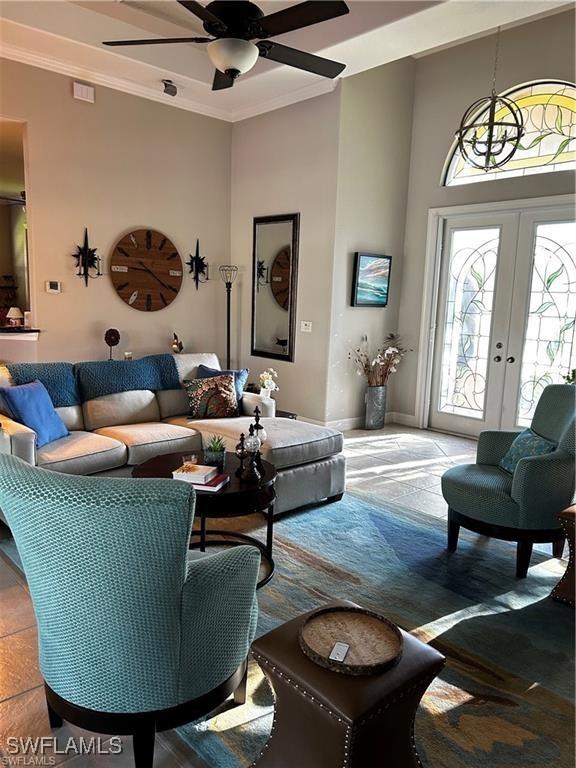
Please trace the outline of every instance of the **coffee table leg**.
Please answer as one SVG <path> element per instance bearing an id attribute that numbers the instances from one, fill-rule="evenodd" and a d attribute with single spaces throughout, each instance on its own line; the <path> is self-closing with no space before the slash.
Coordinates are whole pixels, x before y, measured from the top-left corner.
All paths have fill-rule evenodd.
<path id="1" fill-rule="evenodd" d="M 267 522 L 266 548 L 266 552 L 271 561 L 272 560 L 273 538 L 274 505 L 273 502 L 268 508 L 265 514 Z"/>
<path id="2" fill-rule="evenodd" d="M 201 515 L 200 538 L 200 551 L 205 553 L 206 545 L 206 515 Z"/>

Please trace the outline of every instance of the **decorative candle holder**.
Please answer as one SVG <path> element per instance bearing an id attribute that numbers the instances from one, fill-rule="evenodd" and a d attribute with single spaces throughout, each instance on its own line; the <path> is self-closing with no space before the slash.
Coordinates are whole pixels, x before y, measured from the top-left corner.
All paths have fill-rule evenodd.
<path id="1" fill-rule="evenodd" d="M 249 431 L 249 436 L 245 441 L 245 448 L 248 453 L 249 463 L 247 468 L 242 475 L 243 479 L 249 482 L 257 482 L 261 479 L 260 462 L 261 459 L 259 449 L 261 444 L 259 438 L 254 433 L 254 426 L 250 424 Z"/>
<path id="2" fill-rule="evenodd" d="M 235 448 L 235 453 L 240 463 L 239 467 L 236 470 L 235 475 L 238 477 L 242 477 L 245 471 L 244 462 L 248 456 L 248 452 L 245 446 L 245 437 L 244 433 L 241 433 L 239 441 Z"/>

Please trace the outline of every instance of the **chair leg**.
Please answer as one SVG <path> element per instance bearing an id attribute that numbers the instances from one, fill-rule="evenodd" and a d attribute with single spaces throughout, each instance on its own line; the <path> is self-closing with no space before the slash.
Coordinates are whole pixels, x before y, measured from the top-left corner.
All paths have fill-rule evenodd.
<path id="1" fill-rule="evenodd" d="M 244 675 L 238 687 L 234 692 L 234 701 L 235 705 L 242 705 L 246 703 L 247 691 L 247 686 L 248 668 L 246 665 L 246 669 Z"/>
<path id="2" fill-rule="evenodd" d="M 561 539 L 553 542 L 552 547 L 553 557 L 558 559 L 562 558 L 563 553 L 566 539 L 563 536 Z"/>
<path id="3" fill-rule="evenodd" d="M 133 735 L 133 740 L 134 762 L 135 768 L 153 768 L 155 736 L 155 730 L 154 723 L 150 723 L 149 728 L 140 730 Z"/>
<path id="4" fill-rule="evenodd" d="M 449 507 L 448 514 L 448 539 L 447 548 L 449 552 L 455 552 L 457 548 L 460 526 L 460 525 L 452 519 L 452 511 Z"/>
<path id="5" fill-rule="evenodd" d="M 518 578 L 526 578 L 528 570 L 532 553 L 533 543 L 529 541 L 519 541 L 517 547 L 516 576 Z"/>
<path id="6" fill-rule="evenodd" d="M 61 727 L 63 723 L 62 717 L 52 708 L 48 702 L 47 703 L 48 714 L 49 720 L 50 728 L 55 729 Z"/>

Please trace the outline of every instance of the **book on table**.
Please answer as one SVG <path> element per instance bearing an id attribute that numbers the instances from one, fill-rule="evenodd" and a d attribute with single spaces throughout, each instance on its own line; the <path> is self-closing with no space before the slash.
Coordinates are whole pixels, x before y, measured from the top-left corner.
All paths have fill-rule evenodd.
<path id="1" fill-rule="evenodd" d="M 213 466 L 202 465 L 189 462 L 185 462 L 182 466 L 172 472 L 173 478 L 196 484 L 204 484 L 210 482 L 218 473 L 218 468 Z"/>
<path id="2" fill-rule="evenodd" d="M 203 484 L 191 483 L 195 490 L 203 492 L 211 492 L 213 493 L 218 491 L 230 481 L 230 475 L 223 473 L 217 475 L 208 482 Z"/>

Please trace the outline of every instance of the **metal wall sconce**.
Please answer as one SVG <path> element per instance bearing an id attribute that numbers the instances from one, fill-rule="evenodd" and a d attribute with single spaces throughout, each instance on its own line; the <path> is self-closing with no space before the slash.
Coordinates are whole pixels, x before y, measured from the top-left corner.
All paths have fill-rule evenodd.
<path id="1" fill-rule="evenodd" d="M 200 256 L 199 247 L 199 239 L 197 239 L 195 254 L 194 256 L 190 255 L 190 259 L 186 263 L 189 267 L 189 273 L 193 275 L 193 279 L 196 285 L 196 290 L 198 290 L 199 284 L 209 281 L 209 266 L 205 258 Z"/>
<path id="2" fill-rule="evenodd" d="M 259 293 L 260 288 L 270 283 L 269 276 L 269 268 L 265 264 L 264 260 L 257 260 L 257 274 L 256 289 Z"/>
<path id="3" fill-rule="evenodd" d="M 96 248 L 90 248 L 88 238 L 87 228 L 85 228 L 84 240 L 82 246 L 77 246 L 77 251 L 72 257 L 76 259 L 76 266 L 77 270 L 76 275 L 84 279 L 85 285 L 87 288 L 89 279 L 96 278 L 102 276 L 101 267 L 101 257 L 96 254 Z M 95 271 L 95 275 L 91 273 Z"/>

